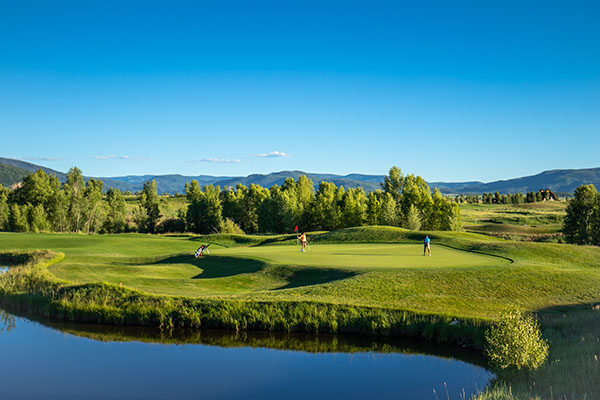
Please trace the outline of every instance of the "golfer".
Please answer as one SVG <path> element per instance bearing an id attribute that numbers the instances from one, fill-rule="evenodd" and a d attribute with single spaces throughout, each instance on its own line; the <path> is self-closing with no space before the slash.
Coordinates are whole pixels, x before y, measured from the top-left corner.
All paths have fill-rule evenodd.
<path id="1" fill-rule="evenodd" d="M 300 236 L 297 236 L 297 237 L 301 242 L 301 246 L 302 246 L 300 251 L 303 252 L 305 252 L 306 247 L 307 243 L 307 237 L 305 233 L 303 231 Z"/>
<path id="2" fill-rule="evenodd" d="M 427 252 L 430 257 L 431 255 L 431 250 L 430 243 L 431 241 L 428 235 L 427 234 L 424 240 L 424 254 L 423 254 L 425 257 Z"/>

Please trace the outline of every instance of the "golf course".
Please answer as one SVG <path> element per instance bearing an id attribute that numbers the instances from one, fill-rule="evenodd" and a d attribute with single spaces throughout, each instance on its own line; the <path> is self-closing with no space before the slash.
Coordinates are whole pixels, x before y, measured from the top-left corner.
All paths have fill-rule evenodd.
<path id="1" fill-rule="evenodd" d="M 374 226 L 308 233 L 310 242 L 306 252 L 300 252 L 295 235 L 146 235 L 138 234 L 92 235 L 39 233 L 0 233 L 0 252 L 3 265 L 22 265 L 4 274 L 0 280 L 3 304 L 29 313 L 66 320 L 122 325 L 154 325 L 168 328 L 191 327 L 388 335 L 410 335 L 483 349 L 483 333 L 504 311 L 516 307 L 536 313 L 550 347 L 549 361 L 532 376 L 500 377 L 482 396 L 510 391 L 525 396 L 543 395 L 549 390 L 569 394 L 593 393 L 597 388 L 600 339 L 597 335 L 600 292 L 600 247 L 561 244 L 521 242 L 464 232 L 431 232 L 432 256 L 423 256 L 423 233 L 390 227 Z M 209 254 L 196 258 L 193 253 L 202 244 L 209 245 Z M 590 367 L 583 372 L 578 369 L 576 379 L 569 369 L 580 363 Z"/>

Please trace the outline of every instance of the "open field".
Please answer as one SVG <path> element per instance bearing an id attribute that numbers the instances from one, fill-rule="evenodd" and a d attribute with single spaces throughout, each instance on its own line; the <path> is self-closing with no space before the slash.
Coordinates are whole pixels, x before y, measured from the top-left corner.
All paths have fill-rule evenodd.
<path id="1" fill-rule="evenodd" d="M 503 311 L 515 305 L 537 313 L 550 346 L 550 357 L 547 364 L 532 375 L 501 376 L 485 396 L 493 399 L 493 392 L 509 399 L 508 388 L 519 398 L 547 398 L 550 390 L 557 399 L 561 393 L 568 399 L 600 394 L 599 367 L 600 339 L 598 332 L 600 288 L 600 248 L 551 243 L 518 242 L 464 232 L 431 232 L 433 257 L 422 257 L 422 233 L 387 227 L 362 227 L 310 234 L 311 251 L 299 253 L 294 236 L 182 235 L 157 236 L 133 234 L 112 235 L 28 234 L 0 233 L 0 254 L 26 250 L 45 249 L 64 254 L 64 259 L 48 267 L 52 275 L 61 279 L 52 293 L 68 292 L 55 304 L 66 304 L 70 308 L 84 303 L 89 312 L 110 315 L 112 309 L 110 296 L 132 296 L 126 293 L 120 294 L 119 285 L 158 297 L 140 297 L 141 304 L 158 303 L 161 297 L 176 309 L 201 306 L 196 301 L 228 301 L 214 314 L 236 319 L 236 304 L 258 304 L 261 309 L 245 311 L 259 319 L 298 318 L 299 324 L 335 330 L 343 321 L 329 325 L 323 322 L 355 313 L 380 313 L 382 318 L 394 327 L 393 312 L 405 310 L 416 315 L 437 315 L 449 319 L 491 322 Z M 211 255 L 196 260 L 192 254 L 198 246 L 210 242 Z M 285 306 L 302 307 L 303 303 L 311 306 L 303 311 L 289 311 Z M 108 282 L 109 286 L 93 286 L 96 282 Z M 311 308 L 314 303 L 326 311 Z M 262 326 L 278 327 L 261 321 Z M 578 365 L 586 366 L 584 371 L 577 370 Z"/>
<path id="2" fill-rule="evenodd" d="M 509 239 L 528 241 L 551 242 L 561 241 L 561 231 L 567 203 L 563 201 L 545 202 L 527 203 L 518 205 L 502 204 L 460 204 L 461 218 L 465 231 L 484 234 Z"/>

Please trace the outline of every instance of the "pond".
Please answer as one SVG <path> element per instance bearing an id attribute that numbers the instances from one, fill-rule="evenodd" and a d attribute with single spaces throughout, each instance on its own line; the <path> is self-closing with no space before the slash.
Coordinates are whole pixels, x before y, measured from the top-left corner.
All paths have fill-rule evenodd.
<path id="1" fill-rule="evenodd" d="M 3 361 L 0 365 L 0 399 L 284 399 L 466 399 L 485 388 L 493 375 L 484 368 L 484 362 L 476 352 L 404 339 L 385 340 L 359 336 L 303 335 L 263 333 L 241 333 L 216 331 L 166 332 L 150 329 L 94 326 L 35 321 L 0 310 L 0 348 Z"/>

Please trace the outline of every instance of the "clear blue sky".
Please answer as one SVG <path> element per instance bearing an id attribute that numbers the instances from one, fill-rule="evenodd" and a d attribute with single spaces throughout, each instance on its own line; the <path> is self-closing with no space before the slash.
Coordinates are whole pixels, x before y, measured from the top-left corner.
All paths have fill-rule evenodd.
<path id="1" fill-rule="evenodd" d="M 131 174 L 240 175 L 297 169 L 309 172 L 385 174 L 392 165 L 431 181 L 498 180 L 533 174 L 549 169 L 600 167 L 600 1 L 426 1 L 420 2 L 328 1 L 54 1 L 0 0 L 0 156 L 22 159 L 63 171 L 75 165 L 91 176 L 111 176 Z"/>

